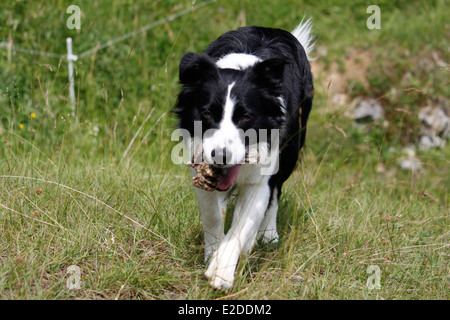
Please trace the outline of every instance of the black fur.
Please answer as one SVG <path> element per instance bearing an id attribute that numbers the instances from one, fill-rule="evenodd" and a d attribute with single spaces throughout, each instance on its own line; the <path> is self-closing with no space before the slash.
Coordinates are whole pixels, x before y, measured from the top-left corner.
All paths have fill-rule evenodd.
<path id="1" fill-rule="evenodd" d="M 292 34 L 283 30 L 258 27 L 244 27 L 234 31 L 227 32 L 209 45 L 203 54 L 187 53 L 181 61 L 179 68 L 179 77 L 182 87 L 174 111 L 179 121 L 179 127 L 188 130 L 193 137 L 193 121 L 202 121 L 203 129 L 216 128 L 222 117 L 224 100 L 228 83 L 236 82 L 231 92 L 237 101 L 232 120 L 236 126 L 243 129 L 282 129 L 281 134 L 279 171 L 269 179 L 271 193 L 276 186 L 280 196 L 282 185 L 294 169 L 305 140 L 307 120 L 312 106 L 314 88 L 309 63 L 303 47 Z M 244 53 L 254 55 L 264 60 L 245 70 L 219 69 L 215 63 L 221 58 L 231 53 Z M 286 110 L 282 110 L 278 96 L 284 97 Z"/>

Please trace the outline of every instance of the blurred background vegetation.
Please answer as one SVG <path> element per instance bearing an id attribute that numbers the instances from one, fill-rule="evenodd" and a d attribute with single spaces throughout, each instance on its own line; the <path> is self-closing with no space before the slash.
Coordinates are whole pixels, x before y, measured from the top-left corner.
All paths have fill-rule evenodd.
<path id="1" fill-rule="evenodd" d="M 313 18 L 318 48 L 325 48 L 326 54 L 319 55 L 319 61 L 327 67 L 333 62 L 337 63 L 341 71 L 345 71 L 344 58 L 351 47 L 371 51 L 372 58 L 368 67 L 366 87 L 356 80 L 347 84 L 347 94 L 351 96 L 365 95 L 380 99 L 388 111 L 388 118 L 396 118 L 387 135 L 396 142 L 406 142 L 413 138 L 416 112 L 430 96 L 448 96 L 448 73 L 445 68 L 429 70 L 419 66 L 415 57 L 424 57 L 436 51 L 443 61 L 448 61 L 449 26 L 447 21 L 448 3 L 439 0 L 422 2 L 398 1 L 380 1 L 382 24 L 381 30 L 369 30 L 366 26 L 366 1 L 353 1 L 343 4 L 338 1 L 252 1 L 235 0 L 214 2 L 188 15 L 183 16 L 87 56 L 75 62 L 75 78 L 77 117 L 76 135 L 68 135 L 69 140 L 77 138 L 77 146 L 81 153 L 104 152 L 108 154 L 125 147 L 153 108 L 152 120 L 164 114 L 160 124 L 167 129 L 174 126 L 170 111 L 178 91 L 177 70 L 179 60 L 186 51 L 201 52 L 209 42 L 228 30 L 244 25 L 260 25 L 291 30 L 304 16 Z M 77 3 L 82 13 L 80 30 L 66 28 L 66 21 L 71 15 L 65 12 L 71 1 L 2 1 L 0 43 L 10 43 L 19 47 L 62 54 L 66 53 L 65 37 L 72 37 L 74 54 L 78 54 L 191 6 L 191 1 L 81 1 Z M 61 138 L 73 122 L 68 101 L 67 61 L 56 58 L 12 52 L 2 49 L 0 53 L 0 99 L 2 132 L 12 132 L 36 143 L 42 148 L 51 148 L 61 143 Z M 168 136 L 161 137 L 155 129 L 147 138 L 149 142 L 167 140 Z M 327 106 L 320 96 L 316 98 L 315 111 L 320 112 Z M 408 109 L 412 113 L 394 114 L 394 108 Z M 151 119 L 143 128 L 144 133 L 155 124 Z M 114 145 L 103 139 L 111 135 Z M 405 82 L 401 80 L 407 72 L 411 75 Z M 390 94 L 393 87 L 399 94 Z M 29 117 L 33 112 L 37 118 Z"/>

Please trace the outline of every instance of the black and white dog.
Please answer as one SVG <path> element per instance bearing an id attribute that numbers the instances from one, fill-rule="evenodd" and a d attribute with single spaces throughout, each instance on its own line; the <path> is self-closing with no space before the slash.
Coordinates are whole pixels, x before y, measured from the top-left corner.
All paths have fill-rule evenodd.
<path id="1" fill-rule="evenodd" d="M 205 260 L 210 262 L 205 274 L 213 288 L 227 289 L 232 286 L 236 267 L 240 254 L 249 252 L 258 238 L 267 243 L 277 241 L 276 218 L 282 186 L 294 169 L 305 140 L 307 120 L 312 106 L 313 94 L 313 83 L 308 56 L 312 49 L 311 20 L 299 24 L 292 33 L 283 30 L 251 26 L 228 32 L 210 44 L 203 54 L 188 53 L 182 58 L 179 68 L 179 79 L 182 86 L 174 111 L 179 120 L 179 127 L 190 134 L 187 144 L 191 147 L 197 138 L 203 146 L 203 160 L 221 169 L 222 175 L 216 189 L 212 191 L 195 188 L 204 231 L 205 251 Z M 232 193 L 237 196 L 231 228 L 225 235 L 223 224 L 227 201 Z M 250 131 L 256 134 L 256 142 L 251 139 Z"/>

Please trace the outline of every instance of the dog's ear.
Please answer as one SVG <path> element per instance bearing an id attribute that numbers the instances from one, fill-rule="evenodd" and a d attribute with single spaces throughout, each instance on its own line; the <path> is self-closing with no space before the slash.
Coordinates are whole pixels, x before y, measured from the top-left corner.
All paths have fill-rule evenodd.
<path id="1" fill-rule="evenodd" d="M 212 59 L 205 55 L 200 55 L 193 53 L 188 53 L 183 56 L 180 62 L 179 69 L 179 79 L 181 84 L 186 85 L 193 85 L 210 80 L 216 80 L 218 77 L 218 70 L 215 64 Z"/>
<path id="2" fill-rule="evenodd" d="M 253 68 L 250 75 L 252 81 L 260 86 L 268 89 L 277 90 L 280 85 L 281 85 L 283 77 L 285 65 L 288 64 L 286 60 L 275 58 L 269 59 L 256 64 Z"/>

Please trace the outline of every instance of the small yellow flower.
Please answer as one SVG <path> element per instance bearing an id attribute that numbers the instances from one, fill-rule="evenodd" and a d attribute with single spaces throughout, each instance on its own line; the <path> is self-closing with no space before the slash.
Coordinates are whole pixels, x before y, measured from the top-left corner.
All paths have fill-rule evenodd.
<path id="1" fill-rule="evenodd" d="M 31 114 L 31 118 L 34 118 L 32 119 L 36 118 L 36 114 L 34 112 L 32 113 Z"/>
<path id="2" fill-rule="evenodd" d="M 22 125 L 21 123 L 19 126 L 20 129 L 23 129 L 24 127 L 23 123 Z"/>

